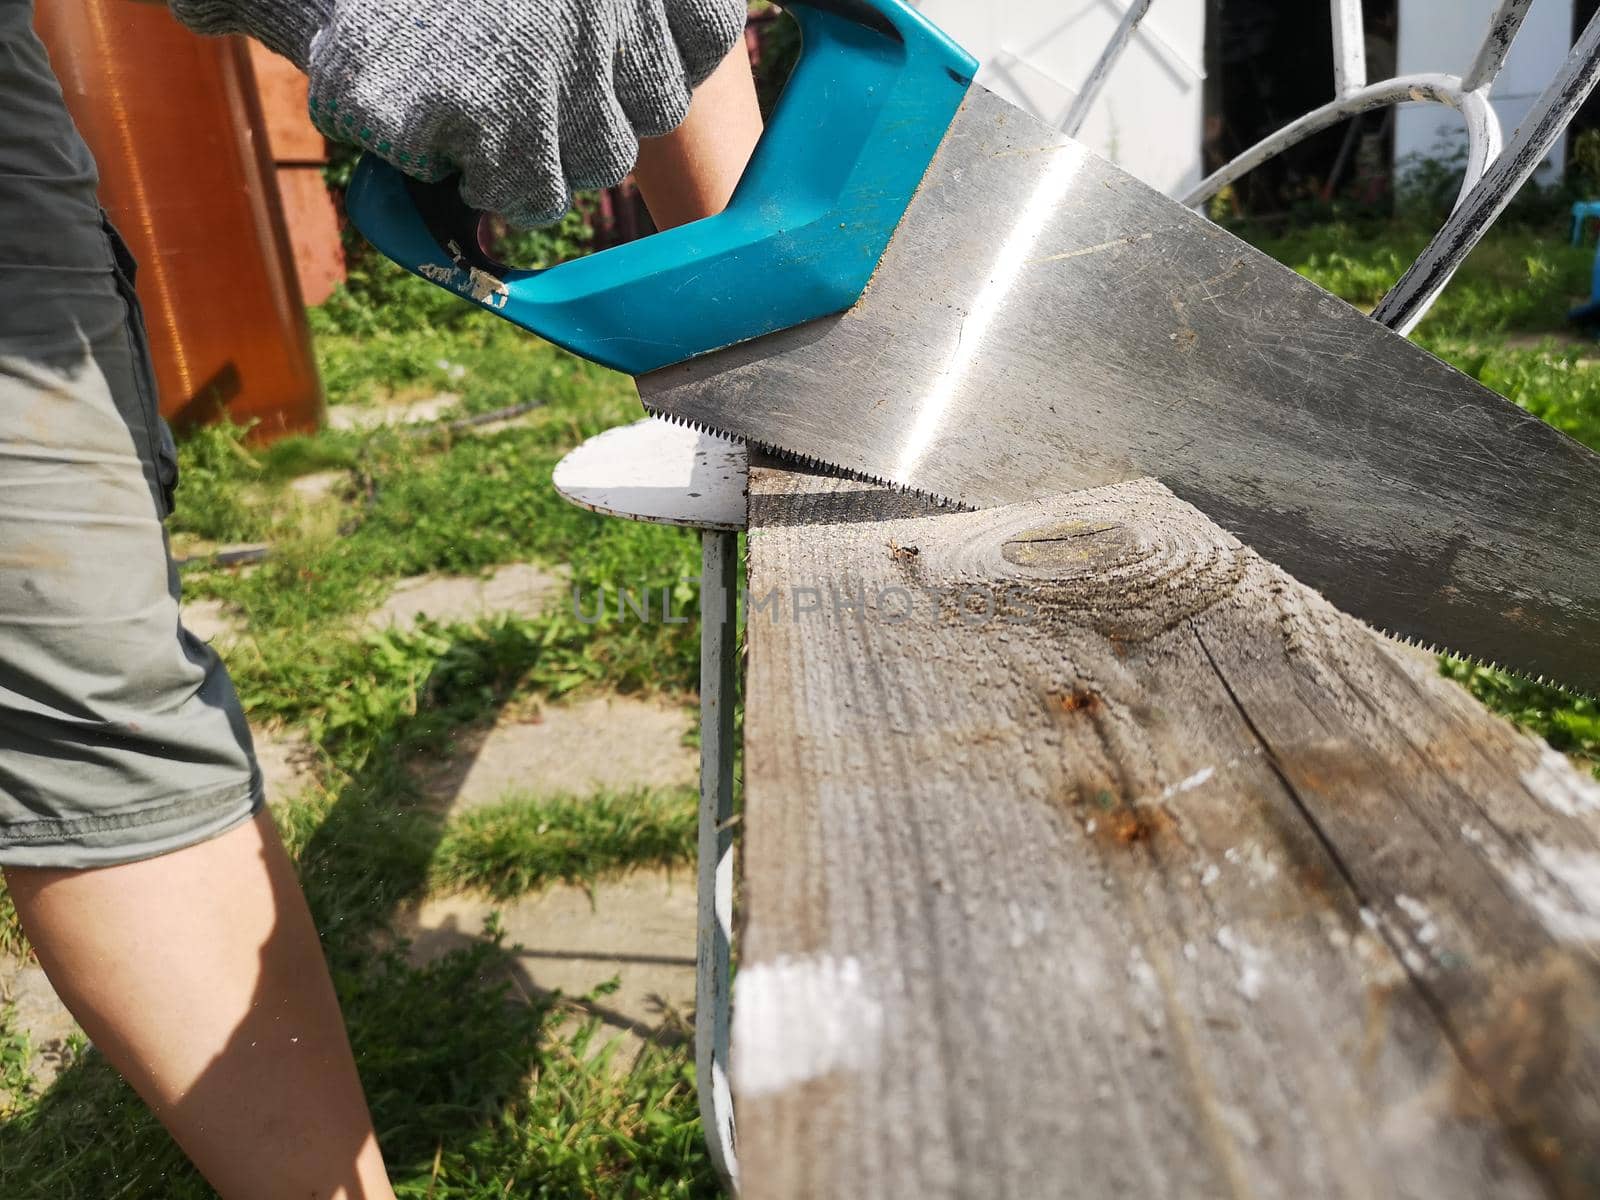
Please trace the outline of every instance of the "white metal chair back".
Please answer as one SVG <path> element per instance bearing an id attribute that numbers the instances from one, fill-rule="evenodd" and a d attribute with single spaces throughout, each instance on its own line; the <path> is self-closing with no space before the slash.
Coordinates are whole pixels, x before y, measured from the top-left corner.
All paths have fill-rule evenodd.
<path id="1" fill-rule="evenodd" d="M 1367 80 L 1361 0 L 1330 0 L 1333 38 L 1334 99 L 1266 137 L 1211 174 L 1181 198 L 1186 205 L 1198 206 L 1265 161 L 1315 134 L 1357 114 L 1406 102 L 1432 102 L 1458 110 L 1463 118 L 1467 140 L 1466 172 L 1453 211 L 1428 245 L 1372 312 L 1374 318 L 1402 333 L 1409 333 L 1426 313 L 1459 266 L 1542 162 L 1600 78 L 1600 13 L 1590 20 L 1567 57 L 1507 144 L 1503 142 L 1500 125 L 1488 98 L 1515 38 L 1534 0 L 1500 0 L 1472 61 L 1461 75 L 1433 73 L 1403 75 L 1372 83 Z M 1075 134 L 1153 0 L 1132 0 L 1063 123 L 1064 132 Z"/>

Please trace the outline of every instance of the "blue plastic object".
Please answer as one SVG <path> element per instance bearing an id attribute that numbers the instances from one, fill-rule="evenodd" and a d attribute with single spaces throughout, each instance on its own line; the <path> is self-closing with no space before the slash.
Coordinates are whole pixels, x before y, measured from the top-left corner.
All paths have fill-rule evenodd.
<path id="1" fill-rule="evenodd" d="M 801 56 L 734 195 L 724 213 L 544 270 L 505 269 L 483 258 L 476 244 L 476 218 L 459 199 L 453 179 L 442 186 L 417 184 L 369 153 L 359 163 L 345 201 L 352 221 L 375 247 L 405 267 L 590 360 L 636 375 L 847 308 L 860 297 L 968 89 L 977 61 L 902 0 L 791 0 L 802 34 Z"/>
<path id="2" fill-rule="evenodd" d="M 1578 246 L 1582 244 L 1586 220 L 1593 218 L 1600 218 L 1600 201 L 1577 201 L 1571 207 L 1571 245 Z"/>
<path id="3" fill-rule="evenodd" d="M 1600 243 L 1597 243 L 1597 250 L 1591 273 L 1591 293 L 1587 302 L 1568 311 L 1567 320 L 1588 330 L 1600 329 Z M 1600 218 L 1600 201 L 1578 201 L 1572 205 L 1572 219 L 1571 240 L 1574 247 L 1582 244 L 1586 221 L 1590 218 Z"/>

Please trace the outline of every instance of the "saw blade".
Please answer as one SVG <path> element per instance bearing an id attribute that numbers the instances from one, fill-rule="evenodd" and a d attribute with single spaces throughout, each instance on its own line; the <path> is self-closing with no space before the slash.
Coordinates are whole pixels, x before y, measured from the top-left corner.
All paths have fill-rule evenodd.
<path id="1" fill-rule="evenodd" d="M 1600 691 L 1600 457 L 1288 269 L 976 86 L 947 135 L 862 299 L 849 311 L 653 372 L 637 381 L 647 410 L 804 461 L 975 509 L 1150 475 L 1343 609 L 1385 629 L 1593 692 Z"/>

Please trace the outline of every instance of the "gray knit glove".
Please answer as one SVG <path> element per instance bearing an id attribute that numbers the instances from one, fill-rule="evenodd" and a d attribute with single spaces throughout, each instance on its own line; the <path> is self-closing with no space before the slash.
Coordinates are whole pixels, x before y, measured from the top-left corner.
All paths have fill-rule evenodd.
<path id="1" fill-rule="evenodd" d="M 473 207 L 502 214 L 515 226 L 531 226 L 559 220 L 576 190 L 614 185 L 634 167 L 640 139 L 673 130 L 687 114 L 690 92 L 722 61 L 744 28 L 746 0 L 169 0 L 178 18 L 203 33 L 247 32 L 300 66 L 310 76 L 312 120 L 330 137 L 366 147 L 409 174 L 431 179 L 460 170 L 462 195 Z"/>

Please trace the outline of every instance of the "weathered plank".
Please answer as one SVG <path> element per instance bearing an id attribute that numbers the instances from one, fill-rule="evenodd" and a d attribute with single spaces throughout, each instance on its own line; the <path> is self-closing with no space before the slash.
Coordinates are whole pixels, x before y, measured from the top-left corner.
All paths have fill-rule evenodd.
<path id="1" fill-rule="evenodd" d="M 1350 620 L 1149 480 L 976 513 L 942 512 L 899 494 L 770 466 L 751 470 L 743 942 L 735 998 L 733 1063 L 746 1197 L 1339 1196 L 1575 1196 L 1600 1194 L 1600 794 L 1554 753 L 1490 715 L 1422 658 Z"/>

